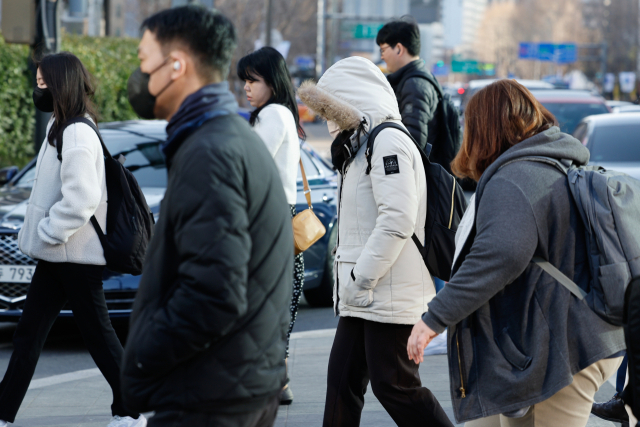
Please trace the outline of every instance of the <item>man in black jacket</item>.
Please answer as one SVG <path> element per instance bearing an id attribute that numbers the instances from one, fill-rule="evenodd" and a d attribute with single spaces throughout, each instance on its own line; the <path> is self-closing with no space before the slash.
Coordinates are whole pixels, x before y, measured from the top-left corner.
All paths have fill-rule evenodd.
<path id="1" fill-rule="evenodd" d="M 276 166 L 261 140 L 237 113 L 237 104 L 227 85 L 226 78 L 236 41 L 234 26 L 221 14 L 194 5 L 162 11 L 143 22 L 144 34 L 139 46 L 140 69 L 129 80 L 129 100 L 140 116 L 168 119 L 167 139 L 162 148 L 167 161 L 168 183 L 155 233 L 145 260 L 144 271 L 133 310 L 122 375 L 125 404 L 142 412 L 156 411 L 149 426 L 271 426 L 276 418 L 280 392 L 285 382 L 285 348 L 293 267 L 293 238 L 289 209 Z"/>
<path id="2" fill-rule="evenodd" d="M 403 20 L 397 20 L 385 24 L 377 34 L 376 42 L 380 48 L 381 57 L 386 63 L 389 74 L 387 78 L 394 90 L 398 101 L 403 123 L 423 150 L 428 142 L 435 148 L 436 137 L 438 132 L 438 126 L 436 112 L 439 100 L 437 90 L 429 80 L 437 83 L 420 58 L 420 32 L 416 23 Z"/>

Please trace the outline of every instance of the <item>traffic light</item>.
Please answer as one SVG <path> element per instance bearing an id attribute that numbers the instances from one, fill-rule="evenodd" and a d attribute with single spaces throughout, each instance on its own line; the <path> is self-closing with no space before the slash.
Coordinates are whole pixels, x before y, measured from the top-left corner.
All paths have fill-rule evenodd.
<path id="1" fill-rule="evenodd" d="M 2 0 L 2 19 L 0 25 L 3 37 L 7 43 L 13 43 L 34 45 L 36 41 L 36 2 L 32 0 Z"/>

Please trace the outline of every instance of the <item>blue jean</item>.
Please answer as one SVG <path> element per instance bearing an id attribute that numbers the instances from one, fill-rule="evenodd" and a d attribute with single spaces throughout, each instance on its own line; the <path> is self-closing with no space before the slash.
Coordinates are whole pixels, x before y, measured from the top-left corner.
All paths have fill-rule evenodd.
<path id="1" fill-rule="evenodd" d="M 445 286 L 445 282 L 439 278 L 433 277 L 434 285 L 435 285 L 436 293 L 440 292 L 444 287 Z"/>

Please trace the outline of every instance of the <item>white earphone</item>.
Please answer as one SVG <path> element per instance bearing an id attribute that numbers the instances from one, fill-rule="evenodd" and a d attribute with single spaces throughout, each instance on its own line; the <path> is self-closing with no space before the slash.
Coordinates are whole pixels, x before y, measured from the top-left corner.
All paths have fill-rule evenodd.
<path id="1" fill-rule="evenodd" d="M 178 71 L 181 67 L 181 65 L 179 61 L 175 61 L 173 65 L 174 70 Z"/>

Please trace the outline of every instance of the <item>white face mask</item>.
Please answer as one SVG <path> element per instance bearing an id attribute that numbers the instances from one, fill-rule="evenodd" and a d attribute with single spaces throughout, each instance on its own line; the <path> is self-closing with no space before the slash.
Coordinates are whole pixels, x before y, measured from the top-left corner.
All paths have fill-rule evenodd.
<path id="1" fill-rule="evenodd" d="M 335 122 L 331 121 L 327 121 L 327 126 L 332 139 L 334 139 L 339 135 L 341 131 Z"/>

